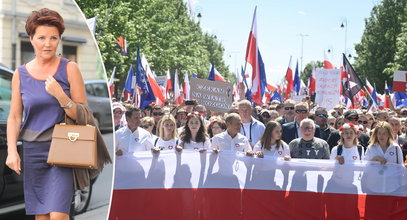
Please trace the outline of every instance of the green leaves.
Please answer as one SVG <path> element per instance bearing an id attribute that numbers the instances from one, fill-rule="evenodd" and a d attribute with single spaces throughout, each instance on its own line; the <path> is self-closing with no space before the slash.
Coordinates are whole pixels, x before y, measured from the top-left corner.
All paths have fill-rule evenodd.
<path id="1" fill-rule="evenodd" d="M 189 75 L 195 73 L 201 78 L 205 78 L 208 76 L 210 64 L 214 63 L 218 71 L 229 80 L 233 79 L 232 75 L 229 71 L 223 59 L 224 47 L 217 41 L 215 36 L 203 32 L 199 25 L 189 17 L 186 5 L 182 0 L 139 0 L 135 1 L 129 0 L 105 0 L 101 1 L 83 0 L 77 0 L 77 2 L 87 18 L 98 16 L 97 24 L 96 37 L 108 75 L 110 75 L 114 66 L 116 66 L 117 82 L 120 82 L 119 88 L 123 87 L 130 65 L 135 64 L 136 54 L 136 47 L 139 46 L 142 53 L 144 53 L 152 69 L 158 75 L 165 75 L 165 71 L 169 69 L 173 75 L 176 69 L 180 75 L 189 72 Z M 120 55 L 120 49 L 116 44 L 116 37 L 124 36 L 127 40 L 127 48 L 128 52 L 126 56 Z"/>

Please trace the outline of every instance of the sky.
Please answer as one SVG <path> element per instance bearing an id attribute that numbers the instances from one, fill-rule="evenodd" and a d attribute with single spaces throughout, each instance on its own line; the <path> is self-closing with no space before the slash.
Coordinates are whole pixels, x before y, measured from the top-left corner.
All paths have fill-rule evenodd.
<path id="1" fill-rule="evenodd" d="M 196 14 L 201 12 L 200 25 L 204 31 L 215 35 L 225 48 L 224 59 L 232 73 L 238 71 L 244 63 L 247 42 L 252 23 L 254 10 L 257 5 L 257 36 L 258 46 L 265 64 L 267 81 L 277 83 L 284 78 L 291 56 L 294 70 L 296 61 L 301 69 L 301 52 L 303 56 L 302 67 L 311 61 L 324 61 L 324 51 L 331 51 L 328 55 L 334 65 L 339 66 L 346 47 L 346 54 L 356 55 L 354 45 L 360 42 L 365 26 L 365 18 L 369 18 L 372 7 L 380 2 L 376 0 L 288 0 L 188 0 L 193 2 Z M 340 28 L 343 22 L 346 28 Z"/>

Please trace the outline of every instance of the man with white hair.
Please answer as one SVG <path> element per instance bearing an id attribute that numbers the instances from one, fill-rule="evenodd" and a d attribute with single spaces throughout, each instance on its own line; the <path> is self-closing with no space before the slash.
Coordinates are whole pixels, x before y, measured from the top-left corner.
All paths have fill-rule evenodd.
<path id="1" fill-rule="evenodd" d="M 318 159 L 329 159 L 330 155 L 329 146 L 327 142 L 320 138 L 314 137 L 315 131 L 315 124 L 313 120 L 309 119 L 303 119 L 300 124 L 301 133 L 301 137 L 293 140 L 289 144 L 290 151 L 292 159 L 293 158 Z"/>
<path id="2" fill-rule="evenodd" d="M 255 145 L 258 142 L 262 136 L 264 132 L 265 128 L 264 124 L 252 117 L 252 109 L 250 101 L 246 100 L 243 100 L 238 103 L 238 111 L 242 121 L 242 126 L 240 130 L 240 133 L 247 137 L 251 146 Z"/>

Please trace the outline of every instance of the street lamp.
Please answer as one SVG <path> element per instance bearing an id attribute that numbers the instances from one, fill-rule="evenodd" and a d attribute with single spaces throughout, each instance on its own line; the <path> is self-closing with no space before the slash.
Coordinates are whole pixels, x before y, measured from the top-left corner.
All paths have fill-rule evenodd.
<path id="1" fill-rule="evenodd" d="M 306 34 L 302 34 L 302 33 L 298 35 L 301 37 L 301 67 L 300 72 L 304 69 L 302 69 L 303 67 L 303 51 L 304 37 L 308 37 L 310 35 Z"/>

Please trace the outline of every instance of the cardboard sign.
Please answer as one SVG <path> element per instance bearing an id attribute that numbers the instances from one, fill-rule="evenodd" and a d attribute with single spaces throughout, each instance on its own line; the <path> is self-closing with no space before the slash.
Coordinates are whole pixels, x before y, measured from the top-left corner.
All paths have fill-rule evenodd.
<path id="1" fill-rule="evenodd" d="M 316 92 L 315 103 L 322 107 L 329 109 L 333 109 L 334 105 L 340 104 L 340 69 L 327 69 L 317 68 L 316 71 Z"/>
<path id="2" fill-rule="evenodd" d="M 394 72 L 393 85 L 393 91 L 396 92 L 403 92 L 403 93 L 407 92 L 407 71 L 396 71 Z"/>
<path id="3" fill-rule="evenodd" d="M 230 110 L 233 100 L 233 88 L 231 83 L 229 83 L 218 81 L 212 81 L 204 79 L 191 78 L 190 87 L 191 89 L 190 94 L 190 98 L 198 101 L 198 103 L 204 105 L 208 110 L 220 112 L 227 112 Z"/>

